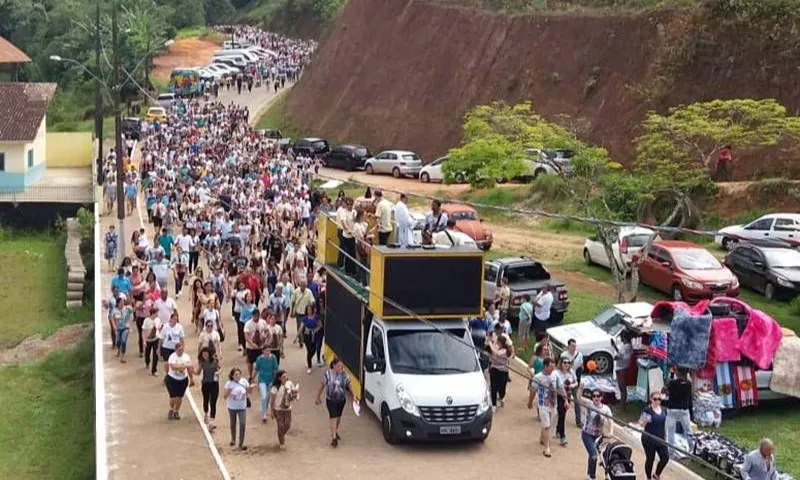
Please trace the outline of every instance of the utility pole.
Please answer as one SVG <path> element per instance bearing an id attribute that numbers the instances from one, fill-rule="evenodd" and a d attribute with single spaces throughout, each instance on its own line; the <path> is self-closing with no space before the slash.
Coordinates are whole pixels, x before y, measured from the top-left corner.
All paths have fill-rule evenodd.
<path id="1" fill-rule="evenodd" d="M 100 57 L 101 53 L 100 22 L 100 0 L 96 0 L 95 25 L 95 83 L 96 87 L 95 92 L 95 126 L 96 138 L 98 143 L 97 152 L 97 182 L 99 186 L 106 180 L 103 177 L 103 110 L 102 87 L 100 79 L 101 73 Z"/>
<path id="2" fill-rule="evenodd" d="M 121 129 L 121 91 L 122 87 L 120 61 L 120 51 L 118 25 L 118 0 L 114 0 L 113 4 L 112 21 L 112 33 L 114 72 L 115 83 L 114 92 L 115 134 L 116 166 L 117 183 L 116 187 L 117 193 L 117 205 L 119 225 L 118 226 L 118 248 L 119 264 L 121 265 L 126 254 L 125 245 L 126 241 L 125 224 L 125 220 L 126 214 L 125 210 L 124 185 L 125 174 L 124 170 L 122 132 Z"/>

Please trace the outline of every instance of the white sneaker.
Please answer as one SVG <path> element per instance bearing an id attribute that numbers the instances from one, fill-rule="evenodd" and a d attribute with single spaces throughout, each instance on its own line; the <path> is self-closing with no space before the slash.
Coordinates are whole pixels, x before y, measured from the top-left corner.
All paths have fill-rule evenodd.
<path id="1" fill-rule="evenodd" d="M 311 374 L 312 370 L 309 368 L 307 368 L 306 372 L 307 374 Z"/>

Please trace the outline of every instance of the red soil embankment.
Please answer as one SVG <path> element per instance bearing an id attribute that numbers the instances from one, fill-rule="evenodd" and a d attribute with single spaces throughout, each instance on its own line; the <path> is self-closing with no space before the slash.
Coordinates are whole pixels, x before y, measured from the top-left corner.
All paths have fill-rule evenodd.
<path id="1" fill-rule="evenodd" d="M 411 0 L 350 0 L 308 69 L 285 101 L 289 118 L 300 127 L 326 137 L 365 143 L 373 149 L 393 147 L 415 150 L 428 162 L 460 143 L 463 115 L 473 106 L 497 100 L 512 102 L 531 100 L 535 109 L 550 119 L 564 113 L 581 120 L 581 135 L 608 148 L 621 162 L 630 164 L 633 156 L 631 143 L 646 112 L 651 109 L 665 110 L 669 106 L 715 98 L 770 97 L 778 99 L 794 115 L 800 108 L 800 83 L 794 82 L 797 62 L 786 62 L 785 53 L 767 51 L 758 43 L 739 40 L 732 31 L 726 52 L 739 52 L 721 59 L 707 33 L 719 27 L 709 26 L 707 14 L 697 11 L 595 16 L 510 16 Z M 786 160 L 771 157 L 737 167 L 737 178 L 749 178 L 756 172 L 784 173 L 795 168 Z M 679 39 L 692 38 L 691 44 L 683 44 L 681 52 L 691 52 L 686 60 L 671 59 L 671 72 L 658 71 Z M 652 92 L 655 79 L 668 75 L 656 94 Z"/>

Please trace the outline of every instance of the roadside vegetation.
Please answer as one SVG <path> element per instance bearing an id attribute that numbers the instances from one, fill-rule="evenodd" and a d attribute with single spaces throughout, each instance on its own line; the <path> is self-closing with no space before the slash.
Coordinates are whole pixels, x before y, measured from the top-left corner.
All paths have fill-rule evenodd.
<path id="1" fill-rule="evenodd" d="M 6 231 L 0 237 L 0 301 L 3 307 L 5 321 L 0 322 L 0 348 L 12 347 L 31 335 L 38 334 L 48 336 L 64 325 L 91 321 L 91 312 L 87 306 L 76 309 L 66 309 L 66 270 L 64 254 L 65 239 L 62 234 L 55 236 L 44 233 L 25 233 Z"/>

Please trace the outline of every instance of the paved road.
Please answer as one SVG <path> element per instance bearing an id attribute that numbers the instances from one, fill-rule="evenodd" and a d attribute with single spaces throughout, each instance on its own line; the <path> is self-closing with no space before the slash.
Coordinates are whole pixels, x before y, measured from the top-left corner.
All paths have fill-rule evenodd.
<path id="1" fill-rule="evenodd" d="M 545 475 L 549 478 L 585 479 L 586 455 L 574 424 L 568 428 L 569 445 L 564 448 L 555 445 L 552 458 L 545 459 L 537 442 L 538 426 L 534 414 L 525 408 L 526 391 L 523 379 L 515 377 L 509 387 L 506 407 L 498 410 L 492 434 L 486 442 L 478 444 L 390 446 L 383 441 L 377 419 L 366 409 L 356 418 L 351 409 L 346 409 L 343 421 L 342 442 L 336 450 L 328 444 L 327 411 L 312 401 L 323 370 L 315 367 L 310 376 L 305 373 L 303 350 L 290 346 L 283 364 L 293 380 L 302 384 L 301 397 L 294 407 L 293 424 L 285 451 L 278 451 L 274 420 L 262 425 L 259 417 L 257 392 L 253 398 L 253 408 L 248 411 L 247 453 L 229 448 L 228 422 L 223 399 L 219 401 L 218 428 L 212 435 L 227 468 L 235 479 L 287 478 L 312 476 L 322 479 L 361 478 L 404 479 L 484 479 L 489 476 L 506 479 L 524 479 Z M 195 480 L 220 478 L 201 429 L 185 403 L 181 421 L 171 422 L 166 420 L 167 396 L 159 377 L 152 377 L 145 371 L 142 360 L 134 353 L 123 366 L 108 354 L 105 361 L 109 432 L 109 461 L 114 479 L 143 478 L 164 479 L 183 478 Z M 236 366 L 246 369 L 244 358 L 235 350 L 235 330 L 229 302 L 223 306 L 223 320 L 229 339 L 223 343 L 223 373 Z M 255 112 L 271 96 L 263 93 L 251 96 L 224 95 L 224 102 L 232 100 L 246 104 Z M 178 300 L 181 319 L 191 318 L 190 297 L 188 292 Z M 139 225 L 139 217 L 135 215 L 127 219 L 126 234 Z M 103 233 L 116 219 L 106 215 L 102 219 Z M 136 352 L 137 337 L 134 331 L 129 341 L 130 351 Z M 671 470 L 664 478 L 675 479 L 690 478 Z M 196 357 L 196 342 L 189 340 L 187 352 Z M 104 287 L 110 284 L 110 272 L 104 272 L 102 280 Z M 637 451 L 635 460 L 641 472 L 643 457 Z M 196 401 L 202 401 L 198 386 L 191 394 Z M 194 326 L 188 326 L 189 338 L 194 338 Z M 112 352 L 106 331 L 106 352 Z"/>

